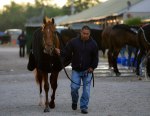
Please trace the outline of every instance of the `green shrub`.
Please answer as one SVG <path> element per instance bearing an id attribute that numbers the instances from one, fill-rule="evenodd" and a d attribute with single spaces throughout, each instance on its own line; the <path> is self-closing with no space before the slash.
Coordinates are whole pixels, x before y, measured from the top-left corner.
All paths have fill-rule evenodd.
<path id="1" fill-rule="evenodd" d="M 142 23 L 141 18 L 137 17 L 135 18 L 131 18 L 124 21 L 125 24 L 130 25 L 138 25 Z"/>

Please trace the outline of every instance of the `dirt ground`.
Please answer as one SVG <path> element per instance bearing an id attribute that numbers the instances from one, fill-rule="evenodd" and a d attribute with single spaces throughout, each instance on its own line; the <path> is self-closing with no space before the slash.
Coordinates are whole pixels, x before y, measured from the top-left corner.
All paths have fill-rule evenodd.
<path id="1" fill-rule="evenodd" d="M 38 105 L 39 101 L 39 90 L 34 78 L 33 72 L 28 71 L 26 67 L 27 67 L 28 57 L 22 58 L 19 57 L 19 52 L 18 47 L 12 47 L 0 46 L 0 116 L 47 116 L 51 115 L 58 116 L 80 116 L 84 115 L 80 113 L 79 104 L 77 111 L 72 111 L 71 106 L 70 85 L 70 81 L 66 77 L 63 70 L 59 73 L 58 88 L 56 94 L 56 108 L 51 110 L 48 114 L 43 112 L 44 108 Z M 86 116 L 150 116 L 150 81 L 143 80 L 139 81 L 136 76 L 111 77 L 107 77 L 101 76 L 101 74 L 97 71 L 95 78 L 95 88 L 91 87 L 91 94 L 89 106 L 89 112 Z M 102 61 L 99 65 L 105 64 Z M 96 70 L 101 70 L 100 68 Z M 80 93 L 81 96 L 81 90 Z"/>

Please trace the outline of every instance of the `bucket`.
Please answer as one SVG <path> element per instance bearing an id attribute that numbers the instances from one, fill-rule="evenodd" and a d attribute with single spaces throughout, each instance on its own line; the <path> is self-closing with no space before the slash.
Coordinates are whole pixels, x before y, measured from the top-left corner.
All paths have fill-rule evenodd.
<path id="1" fill-rule="evenodd" d="M 121 57 L 118 57 L 117 59 L 117 63 L 120 64 L 121 64 Z"/>
<path id="2" fill-rule="evenodd" d="M 121 57 L 121 63 L 123 66 L 127 66 L 127 60 L 124 56 L 122 59 Z"/>

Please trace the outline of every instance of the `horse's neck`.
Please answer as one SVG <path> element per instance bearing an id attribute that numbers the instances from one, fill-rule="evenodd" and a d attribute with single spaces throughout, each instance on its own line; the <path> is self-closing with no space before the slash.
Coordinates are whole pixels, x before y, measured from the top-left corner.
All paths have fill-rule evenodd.
<path id="1" fill-rule="evenodd" d="M 57 33 L 56 36 L 56 43 L 55 47 L 58 48 L 60 48 L 60 43 Z"/>

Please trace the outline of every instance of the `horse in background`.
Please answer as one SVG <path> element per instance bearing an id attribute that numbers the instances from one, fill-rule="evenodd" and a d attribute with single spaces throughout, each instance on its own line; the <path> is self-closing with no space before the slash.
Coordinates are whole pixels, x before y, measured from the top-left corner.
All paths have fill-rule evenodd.
<path id="1" fill-rule="evenodd" d="M 141 60 L 143 56 L 148 57 L 150 56 L 150 24 L 147 24 L 141 27 L 140 28 L 138 32 L 138 40 L 140 48 L 140 52 L 137 59 L 137 66 L 136 73 L 138 77 L 139 75 L 139 66 L 141 62 Z M 149 69 L 150 65 L 150 58 L 148 58 L 146 64 L 146 70 L 145 70 L 149 77 L 150 77 L 150 67 Z"/>
<path id="2" fill-rule="evenodd" d="M 127 64 L 129 68 L 132 67 L 136 66 L 136 63 L 138 52 L 139 49 L 134 47 L 130 45 L 128 45 L 126 46 L 128 53 L 128 57 L 127 55 L 128 61 L 127 59 Z M 134 57 L 133 61 L 131 61 L 132 53 L 134 56 Z"/>
<path id="3" fill-rule="evenodd" d="M 62 39 L 64 43 L 66 43 L 73 38 L 79 35 L 80 33 L 77 31 L 73 29 L 64 29 L 59 32 L 59 37 L 60 35 L 61 41 Z"/>
<path id="4" fill-rule="evenodd" d="M 102 48 L 102 42 L 101 44 L 102 36 L 101 38 L 102 32 L 104 30 L 91 29 L 91 36 L 96 42 L 100 51 L 102 51 L 103 55 L 105 54 L 105 49 Z"/>
<path id="5" fill-rule="evenodd" d="M 80 36 L 80 30 L 71 29 L 69 28 L 70 29 L 65 29 L 61 30 L 58 34 L 61 39 L 61 41 L 62 39 L 64 43 L 66 43 L 73 38 L 77 36 Z M 103 54 L 105 53 L 105 49 L 102 48 L 101 43 L 101 38 L 102 30 L 93 29 L 89 29 L 91 30 L 91 34 L 90 35 L 96 42 L 99 48 L 99 50 L 101 50 Z"/>
<path id="6" fill-rule="evenodd" d="M 45 107 L 44 112 L 49 112 L 50 110 L 50 108 L 55 108 L 55 94 L 57 87 L 57 83 L 58 75 L 62 68 L 62 65 L 59 56 L 55 54 L 55 48 L 57 48 L 61 49 L 60 47 L 62 43 L 60 41 L 57 34 L 56 29 L 54 22 L 54 19 L 52 18 L 45 17 L 43 20 L 43 26 L 35 31 L 33 36 L 32 47 L 31 52 L 29 57 L 28 68 L 30 71 L 35 70 L 35 77 L 37 82 L 39 86 L 40 93 L 40 97 L 42 94 L 42 90 L 43 86 L 41 85 L 44 85 L 45 95 Z M 49 90 L 49 80 L 52 89 L 52 93 L 50 103 L 48 94 Z M 50 78 L 48 78 L 48 73 L 51 73 Z M 68 64 L 69 64 L 68 62 L 65 66 Z"/>
<path id="7" fill-rule="evenodd" d="M 139 47 L 137 36 L 137 32 L 136 34 L 135 30 L 137 27 L 134 28 L 134 27 L 131 28 L 130 26 L 123 24 L 116 24 L 118 25 L 113 25 L 115 26 L 105 28 L 102 33 L 102 44 L 105 49 L 108 49 L 108 57 L 109 67 L 113 67 L 114 69 L 115 74 L 116 72 L 116 76 L 119 76 L 121 74 L 118 69 L 117 64 L 117 58 L 122 47 L 126 46 L 124 45 L 129 45 L 133 46 L 137 48 Z"/>
<path id="8" fill-rule="evenodd" d="M 110 42 L 110 33 L 112 29 L 112 27 L 110 26 L 108 27 L 106 27 L 102 32 L 101 36 L 102 40 L 101 38 L 101 44 L 102 48 L 106 50 L 107 49 L 108 49 L 107 56 L 108 56 L 108 60 L 109 68 L 113 67 L 113 64 L 111 58 L 109 54 L 111 54 L 109 48 L 111 43 Z"/>

